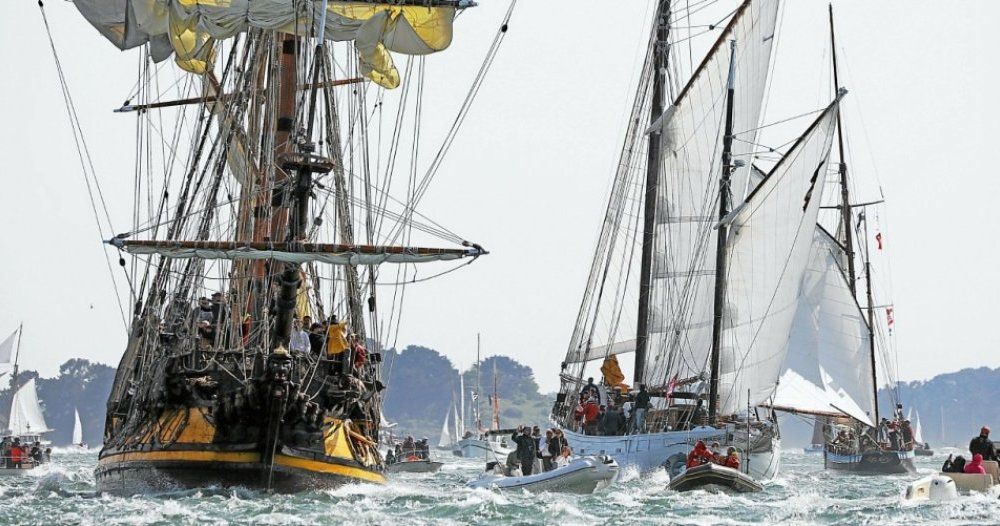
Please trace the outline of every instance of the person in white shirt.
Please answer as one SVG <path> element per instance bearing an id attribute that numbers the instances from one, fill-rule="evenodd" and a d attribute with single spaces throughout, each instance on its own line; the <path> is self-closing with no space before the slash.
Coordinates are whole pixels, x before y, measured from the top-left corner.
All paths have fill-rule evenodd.
<path id="1" fill-rule="evenodd" d="M 564 446 L 559 456 L 555 460 L 556 467 L 559 468 L 567 466 L 570 462 L 571 450 L 568 446 Z"/>
<path id="2" fill-rule="evenodd" d="M 289 347 L 292 352 L 307 353 L 310 351 L 310 341 L 308 332 L 302 329 L 302 325 L 299 319 L 294 319 L 293 324 L 292 331 L 290 336 Z"/>

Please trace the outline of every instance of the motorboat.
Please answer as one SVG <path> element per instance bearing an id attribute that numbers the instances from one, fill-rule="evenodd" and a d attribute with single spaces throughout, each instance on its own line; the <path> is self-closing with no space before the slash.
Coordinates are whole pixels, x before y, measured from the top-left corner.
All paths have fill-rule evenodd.
<path id="1" fill-rule="evenodd" d="M 431 473 L 439 471 L 444 464 L 441 462 L 421 459 L 419 460 L 405 460 L 387 465 L 385 469 L 387 473 Z"/>
<path id="2" fill-rule="evenodd" d="M 712 463 L 689 468 L 679 475 L 673 478 L 668 485 L 668 489 L 680 492 L 698 489 L 705 489 L 710 487 L 721 488 L 743 493 L 763 491 L 763 486 L 748 475 L 736 469 Z"/>
<path id="3" fill-rule="evenodd" d="M 535 492 L 561 492 L 587 494 L 605 488 L 613 482 L 619 471 L 618 463 L 608 457 L 587 456 L 571 460 L 568 465 L 548 471 L 525 476 L 507 476 L 490 471 L 485 472 L 478 478 L 467 483 L 468 488 L 496 488 L 504 490 L 525 490 Z"/>
<path id="4" fill-rule="evenodd" d="M 943 501 L 954 500 L 959 497 L 957 486 L 954 480 L 948 476 L 938 475 L 934 475 L 919 479 L 908 486 L 904 495 L 904 499 L 910 501 Z"/>

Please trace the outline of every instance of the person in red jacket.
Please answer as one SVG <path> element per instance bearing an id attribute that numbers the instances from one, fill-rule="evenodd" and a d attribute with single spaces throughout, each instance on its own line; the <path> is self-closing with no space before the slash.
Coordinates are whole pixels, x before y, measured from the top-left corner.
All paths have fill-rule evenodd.
<path id="1" fill-rule="evenodd" d="M 11 462 L 14 468 L 19 469 L 22 467 L 22 463 L 24 459 L 24 450 L 20 443 L 20 439 L 15 439 L 10 451 L 11 458 Z"/>
<path id="2" fill-rule="evenodd" d="M 688 455 L 686 465 L 687 468 L 692 468 L 704 464 L 711 463 L 714 458 L 710 450 L 708 450 L 703 441 L 699 440 L 692 451 Z"/>
<path id="3" fill-rule="evenodd" d="M 986 474 L 986 472 L 983 463 L 983 455 L 976 453 L 973 457 L 971 461 L 965 465 L 964 473 L 971 474 Z"/>
<path id="4" fill-rule="evenodd" d="M 600 410 L 596 400 L 592 397 L 583 405 L 583 421 L 585 434 L 590 435 L 598 435 L 598 422 Z"/>
<path id="5" fill-rule="evenodd" d="M 736 448 L 730 446 L 727 451 L 727 455 L 723 463 L 723 466 L 739 470 L 740 466 L 740 459 L 737 452 Z"/>

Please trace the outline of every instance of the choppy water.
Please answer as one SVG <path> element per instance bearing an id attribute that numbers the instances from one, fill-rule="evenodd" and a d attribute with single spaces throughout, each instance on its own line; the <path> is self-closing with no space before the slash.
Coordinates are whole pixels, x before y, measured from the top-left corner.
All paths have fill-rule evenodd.
<path id="1" fill-rule="evenodd" d="M 125 498 L 95 494 L 92 471 L 97 452 L 54 452 L 52 464 L 21 477 L 0 477 L 0 524 L 161 525 L 256 524 L 390 524 L 394 526 L 425 524 L 489 524 L 493 525 L 574 524 L 678 524 L 682 525 L 741 524 L 901 524 L 969 525 L 1000 524 L 1000 503 L 995 496 L 971 495 L 956 502 L 908 504 L 901 497 L 905 484 L 917 476 L 863 477 L 823 471 L 821 457 L 786 451 L 781 477 L 767 485 L 765 493 L 748 496 L 734 496 L 697 491 L 679 495 L 665 491 L 666 475 L 642 478 L 626 475 L 625 480 L 598 494 L 587 496 L 552 494 L 503 493 L 465 489 L 463 483 L 478 474 L 479 462 L 448 458 L 442 472 L 428 475 L 402 474 L 384 486 L 362 484 L 289 496 L 264 494 L 248 491 L 198 491 Z M 921 459 L 921 466 L 928 474 L 937 469 L 942 458 Z"/>

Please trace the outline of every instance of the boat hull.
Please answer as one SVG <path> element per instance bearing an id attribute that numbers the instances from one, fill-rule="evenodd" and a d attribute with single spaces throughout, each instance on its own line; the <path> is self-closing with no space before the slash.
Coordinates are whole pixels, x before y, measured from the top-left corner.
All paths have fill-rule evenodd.
<path id="1" fill-rule="evenodd" d="M 824 456 L 824 464 L 827 469 L 842 471 L 847 471 L 858 474 L 874 475 L 917 473 L 914 463 L 915 455 L 913 451 L 875 451 L 863 453 L 851 454 L 837 453 L 826 449 Z"/>
<path id="2" fill-rule="evenodd" d="M 714 464 L 706 464 L 688 469 L 670 481 L 668 489 L 681 492 L 710 487 L 715 487 L 740 492 L 758 492 L 763 490 L 763 486 L 748 475 L 735 469 Z"/>
<path id="3" fill-rule="evenodd" d="M 444 463 L 435 461 L 423 460 L 417 461 L 405 461 L 387 465 L 385 469 L 387 473 L 430 473 L 439 471 Z"/>
<path id="4" fill-rule="evenodd" d="M 614 436 L 596 436 L 584 435 L 567 430 L 563 431 L 574 453 L 582 455 L 606 455 L 611 457 L 623 468 L 632 467 L 644 473 L 664 467 L 673 476 L 678 474 L 683 470 L 688 454 L 699 439 L 706 442 L 717 441 L 723 444 L 731 442 L 727 430 L 704 427 L 690 430 L 643 434 Z M 744 455 L 745 462 L 749 462 L 750 475 L 755 479 L 764 480 L 775 478 L 780 466 L 780 440 L 775 438 L 770 441 L 770 447 L 755 447 L 749 455 Z"/>
<path id="5" fill-rule="evenodd" d="M 504 446 L 496 441 L 472 438 L 461 439 L 457 444 L 457 448 L 453 451 L 456 455 L 465 458 L 497 460 L 505 460 L 507 456 L 516 449 Z"/>
<path id="6" fill-rule="evenodd" d="M 535 492 L 556 492 L 588 494 L 611 484 L 617 476 L 619 468 L 616 463 L 603 461 L 592 457 L 573 460 L 569 465 L 549 471 L 526 476 L 508 477 L 486 474 L 466 485 L 471 488 L 495 488 L 503 490 L 525 490 Z"/>
<path id="7" fill-rule="evenodd" d="M 216 448 L 186 448 L 182 450 L 167 449 L 125 452 L 109 451 L 102 452 L 95 473 L 98 491 L 126 495 L 139 493 L 162 492 L 200 488 L 222 488 L 239 487 L 287 493 L 336 487 L 348 483 L 368 482 L 383 483 L 385 479 L 382 473 L 351 460 L 304 454 L 285 448 L 275 454 L 273 465 L 262 463 L 260 453 L 250 450 L 223 450 Z"/>

